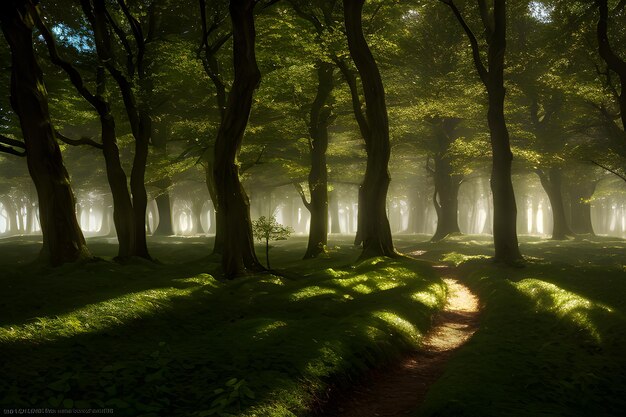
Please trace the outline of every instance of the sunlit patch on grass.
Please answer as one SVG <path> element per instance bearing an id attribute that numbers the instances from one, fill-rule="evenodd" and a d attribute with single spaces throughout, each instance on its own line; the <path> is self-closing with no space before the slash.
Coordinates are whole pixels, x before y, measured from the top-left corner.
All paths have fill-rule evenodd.
<path id="1" fill-rule="evenodd" d="M 442 285 L 436 284 L 432 284 L 428 286 L 427 290 L 411 293 L 410 298 L 414 301 L 419 302 L 431 308 L 435 308 L 439 306 L 441 302 L 441 300 L 445 298 L 445 289 Z"/>
<path id="2" fill-rule="evenodd" d="M 35 338 L 41 340 L 53 340 L 61 338 L 69 338 L 81 334 L 103 331 L 115 327 L 123 326 L 133 320 L 139 319 L 153 315 L 159 311 L 170 307 L 170 303 L 173 298 L 190 295 L 199 286 L 191 286 L 183 289 L 173 288 L 151 289 L 122 296 L 97 303 L 91 304 L 62 315 L 36 317 L 24 324 L 0 327 L 0 341 L 10 341 L 25 340 Z M 208 274 L 202 274 L 205 275 L 188 278 L 184 281 L 205 285 L 217 286 L 214 279 Z"/>
<path id="3" fill-rule="evenodd" d="M 356 292 L 360 294 L 370 294 L 372 291 L 372 289 L 366 285 L 362 284 L 358 284 L 351 288 L 351 289 Z"/>
<path id="4" fill-rule="evenodd" d="M 440 261 L 452 263 L 456 266 L 460 265 L 471 260 L 484 259 L 489 259 L 489 256 L 483 255 L 466 255 L 456 252 L 451 252 L 443 255 Z"/>
<path id="5" fill-rule="evenodd" d="M 329 288 L 325 288 L 318 286 L 310 286 L 302 289 L 293 293 L 290 297 L 291 301 L 299 301 L 310 298 L 325 295 L 330 295 L 337 294 L 337 291 Z"/>
<path id="6" fill-rule="evenodd" d="M 387 311 L 375 311 L 372 315 L 382 320 L 388 324 L 397 331 L 414 340 L 418 339 L 421 335 L 418 329 L 410 322 L 394 313 Z"/>
<path id="7" fill-rule="evenodd" d="M 592 338 L 597 342 L 601 342 L 601 336 L 596 325 L 591 318 L 591 313 L 598 310 L 604 312 L 610 313 L 614 310 L 603 304 L 595 303 L 577 294 L 565 290 L 553 284 L 538 279 L 528 278 L 514 284 L 518 290 L 535 301 L 537 309 L 550 312 L 561 318 L 575 323 L 581 328 L 585 329 Z"/>
<path id="8" fill-rule="evenodd" d="M 288 324 L 284 321 L 279 321 L 281 320 L 277 321 L 273 321 L 258 328 L 254 337 L 255 339 L 262 338 L 267 336 L 275 330 L 284 327 Z"/>
<path id="9" fill-rule="evenodd" d="M 201 285 L 209 285 L 212 287 L 217 288 L 220 284 L 214 277 L 209 274 L 204 273 L 192 277 L 176 279 L 175 281 L 187 283 L 191 283 Z"/>
<path id="10" fill-rule="evenodd" d="M 348 271 L 338 270 L 332 268 L 328 268 L 323 271 L 323 272 L 328 275 L 329 275 L 334 278 L 338 278 L 343 277 L 349 275 L 349 273 Z"/>

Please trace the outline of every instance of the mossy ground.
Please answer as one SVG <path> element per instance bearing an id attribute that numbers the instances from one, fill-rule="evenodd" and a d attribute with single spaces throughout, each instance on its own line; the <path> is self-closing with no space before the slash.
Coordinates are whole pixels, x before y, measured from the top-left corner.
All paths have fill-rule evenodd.
<path id="1" fill-rule="evenodd" d="M 344 240 L 334 243 L 328 258 L 300 261 L 306 240 L 296 237 L 272 249 L 272 263 L 282 276 L 266 274 L 224 282 L 218 278 L 218 260 L 209 256 L 210 241 L 205 238 L 152 240 L 149 245 L 160 264 L 138 261 L 123 266 L 110 261 L 116 247 L 106 240 L 90 240 L 90 249 L 104 260 L 52 268 L 27 263 L 37 255 L 37 239 L 15 238 L 0 241 L 0 284 L 3 289 L 0 296 L 0 406 L 30 408 L 114 408 L 118 416 L 194 416 L 229 415 L 287 416 L 304 414 L 330 384 L 344 385 L 367 369 L 393 359 L 403 351 L 416 346 L 445 297 L 445 286 L 426 263 L 405 259 L 392 260 L 377 258 L 351 266 L 359 253 Z"/>
<path id="2" fill-rule="evenodd" d="M 626 243 L 622 240 L 607 238 L 582 238 L 562 242 L 528 238 L 521 238 L 521 250 L 529 258 L 525 268 L 508 268 L 495 265 L 485 257 L 493 253 L 491 242 L 485 237 L 468 236 L 454 238 L 436 245 L 405 242 L 411 250 L 422 250 L 424 258 L 460 265 L 456 275 L 479 296 L 483 305 L 481 325 L 477 333 L 448 364 L 444 375 L 431 389 L 417 416 L 614 416 L 623 415 L 626 408 L 626 281 L 625 263 Z"/>

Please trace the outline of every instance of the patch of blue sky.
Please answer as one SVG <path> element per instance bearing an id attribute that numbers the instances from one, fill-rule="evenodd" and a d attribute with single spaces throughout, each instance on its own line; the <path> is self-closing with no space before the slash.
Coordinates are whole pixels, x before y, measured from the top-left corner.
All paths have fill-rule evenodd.
<path id="1" fill-rule="evenodd" d="M 70 45 L 79 51 L 83 52 L 90 51 L 94 49 L 94 45 L 90 37 L 82 35 L 63 23 L 55 25 L 50 29 L 56 37 L 61 41 Z"/>

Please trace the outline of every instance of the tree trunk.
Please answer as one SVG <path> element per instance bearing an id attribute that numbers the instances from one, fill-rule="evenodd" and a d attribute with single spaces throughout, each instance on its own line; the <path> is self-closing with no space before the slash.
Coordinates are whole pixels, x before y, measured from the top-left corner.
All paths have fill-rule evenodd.
<path id="1" fill-rule="evenodd" d="M 156 197 L 156 202 L 159 215 L 159 222 L 157 227 L 154 232 L 154 236 L 169 236 L 173 235 L 172 220 L 171 205 L 169 192 L 166 188 L 161 194 Z"/>
<path id="2" fill-rule="evenodd" d="M 81 75 L 71 63 L 62 59 L 58 54 L 55 41 L 52 34 L 38 15 L 37 24 L 45 40 L 52 62 L 66 72 L 71 82 L 84 99 L 89 102 L 99 115 L 101 126 L 102 149 L 104 158 L 108 182 L 112 193 L 114 213 L 113 217 L 118 239 L 118 258 L 125 258 L 135 255 L 135 244 L 134 215 L 130 196 L 127 184 L 127 178 L 121 163 L 117 142 L 115 121 L 110 109 L 110 105 L 106 98 L 106 78 L 103 66 L 98 66 L 96 70 L 96 95 L 92 94 L 84 84 Z M 98 30 L 94 30 L 97 44 L 102 46 L 104 28 L 98 26 Z M 89 7 L 85 4 L 83 10 L 91 16 Z M 94 17 L 92 20 L 95 28 L 96 21 Z"/>
<path id="3" fill-rule="evenodd" d="M 326 159 L 326 153 L 328 146 L 328 129 L 332 109 L 330 105 L 331 94 L 334 87 L 334 64 L 318 61 L 317 66 L 318 86 L 316 96 L 311 106 L 309 125 L 311 167 L 308 178 L 308 183 L 310 194 L 310 201 L 308 205 L 303 197 L 303 201 L 311 214 L 309 233 L 309 237 L 304 259 L 313 258 L 326 251 L 328 231 L 328 175 Z"/>
<path id="4" fill-rule="evenodd" d="M 553 225 L 552 240 L 563 240 L 572 235 L 572 233 L 567 223 L 566 218 L 563 200 L 562 190 L 561 171 L 557 168 L 552 167 L 549 171 L 547 175 L 541 171 L 537 172 L 543 187 L 549 199 L 552 211 L 552 221 Z M 546 210 L 544 209 L 544 214 Z"/>
<path id="5" fill-rule="evenodd" d="M 368 135 L 364 138 L 366 142 L 367 160 L 365 176 L 359 190 L 359 215 L 358 240 L 363 240 L 363 249 L 361 259 L 378 256 L 396 256 L 386 210 L 386 201 L 390 178 L 388 168 L 390 153 L 389 130 L 384 87 L 375 59 L 372 55 L 363 33 L 362 24 L 362 8 L 365 0 L 344 0 L 344 18 L 349 49 L 361 79 L 366 105 L 366 121 L 368 128 Z"/>
<path id="6" fill-rule="evenodd" d="M 522 259 L 518 244 L 516 229 L 516 222 L 517 210 L 511 176 L 511 169 L 513 156 L 510 147 L 510 142 L 504 114 L 504 106 L 505 90 L 502 77 L 503 65 L 499 69 L 498 77 L 490 82 L 488 120 L 491 135 L 492 153 L 492 162 L 491 187 L 493 198 L 493 231 L 495 251 L 495 260 L 507 263 L 515 263 Z M 502 46 L 493 53 L 504 53 L 504 38 L 502 38 Z"/>
<path id="7" fill-rule="evenodd" d="M 7 228 L 5 233 L 10 234 L 16 234 L 17 228 L 16 222 L 17 220 L 17 214 L 14 202 L 7 196 L 4 196 L 0 201 L 4 207 L 6 211 L 7 215 Z"/>
<path id="8" fill-rule="evenodd" d="M 504 83 L 504 62 L 506 50 L 506 0 L 498 0 L 493 2 L 492 12 L 484 9 L 482 19 L 488 46 L 486 68 L 481 57 L 480 46 L 475 35 L 465 21 L 454 2 L 445 2 L 452 10 L 467 35 L 472 47 L 472 55 L 476 69 L 488 93 L 488 121 L 492 152 L 492 162 L 491 185 L 493 197 L 493 214 L 494 218 L 493 229 L 495 252 L 494 261 L 510 264 L 516 264 L 523 260 L 520 252 L 516 232 L 516 217 L 517 211 L 514 192 L 511 179 L 511 168 L 513 156 L 510 147 L 510 140 L 504 113 L 505 90 Z"/>
<path id="9" fill-rule="evenodd" d="M 0 8 L 0 19 L 3 32 L 11 51 L 11 105 L 19 118 L 27 154 L 27 165 L 37 191 L 40 210 L 40 220 L 43 237 L 43 246 L 40 257 L 54 265 L 70 262 L 91 257 L 75 215 L 75 199 L 50 120 L 46 91 L 41 70 L 37 62 L 32 42 L 33 18 L 30 3 L 14 1 L 2 1 Z"/>
<path id="10" fill-rule="evenodd" d="M 132 203 L 135 225 L 135 255 L 147 259 L 151 259 L 147 247 L 146 228 L 147 192 L 145 186 L 145 173 L 147 161 L 149 141 L 151 126 L 151 118 L 146 114 L 141 114 L 139 124 L 138 133 L 135 137 L 135 152 L 130 179 L 130 186 L 132 197 Z"/>
<path id="11" fill-rule="evenodd" d="M 598 50 L 600 55 L 607 65 L 609 70 L 613 71 L 617 74 L 620 81 L 620 92 L 618 98 L 618 102 L 620 109 L 620 115 L 622 127 L 622 132 L 621 137 L 626 129 L 626 61 L 615 53 L 610 43 L 608 36 L 608 23 L 609 15 L 608 0 L 597 0 L 600 16 L 597 25 Z M 624 50 L 619 48 L 617 50 Z"/>
<path id="12" fill-rule="evenodd" d="M 236 158 L 241 146 L 251 109 L 253 95 L 259 84 L 261 76 L 256 62 L 255 49 L 254 0 L 231 0 L 229 9 L 232 22 L 233 38 L 234 79 L 223 118 L 220 126 L 215 145 L 215 159 L 214 173 L 219 211 L 218 228 L 221 222 L 225 228 L 223 239 L 222 267 L 226 276 L 232 278 L 250 271 L 258 271 L 264 269 L 255 255 L 251 224 L 249 201 L 239 178 L 239 167 Z"/>
<path id="13" fill-rule="evenodd" d="M 433 242 L 439 241 L 451 234 L 460 233 L 458 218 L 458 194 L 460 186 L 462 180 L 462 176 L 453 174 L 452 162 L 449 156 L 449 147 L 455 138 L 455 128 L 459 121 L 456 119 L 443 119 L 435 126 L 438 148 L 434 158 L 435 165 L 433 174 L 434 178 L 435 191 L 433 202 L 438 218 L 436 231 L 431 240 Z"/>
<path id="14" fill-rule="evenodd" d="M 214 244 L 212 254 L 216 254 L 223 255 L 224 242 L 225 220 L 222 215 L 222 212 L 219 207 L 217 191 L 213 171 L 214 167 L 212 163 L 207 162 L 204 166 L 205 170 L 205 180 L 214 208 L 214 223 L 211 227 L 215 233 L 214 240 Z"/>
<path id="15" fill-rule="evenodd" d="M 587 234 L 594 235 L 591 217 L 591 204 L 589 200 L 594 194 L 597 182 L 591 183 L 570 185 L 568 192 L 570 201 L 571 223 L 572 231 L 577 234 Z"/>
<path id="16" fill-rule="evenodd" d="M 339 219 L 339 203 L 337 194 L 337 190 L 332 190 L 329 194 L 330 216 L 331 220 L 330 221 L 331 226 L 329 231 L 333 234 L 340 234 L 341 232 L 340 224 Z"/>
<path id="17" fill-rule="evenodd" d="M 105 0 L 94 0 L 93 5 L 88 0 L 81 0 L 81 5 L 94 33 L 97 54 L 101 64 L 105 67 L 116 83 L 120 91 L 135 142 L 135 150 L 130 177 L 130 185 L 132 224 L 124 224 L 120 230 L 118 222 L 128 222 L 121 217 L 126 215 L 125 211 L 128 207 L 122 208 L 122 213 L 117 209 L 118 215 L 113 214 L 118 236 L 125 235 L 125 228 L 131 226 L 133 239 L 130 253 L 135 256 L 151 259 L 147 249 L 146 234 L 146 223 L 147 193 L 144 185 L 149 142 L 151 133 L 151 119 L 145 108 L 145 104 L 137 106 L 133 89 L 132 81 L 128 80 L 114 64 L 111 35 L 110 34 Z M 136 61 L 140 82 L 140 88 L 142 96 L 149 96 L 149 92 L 145 85 L 147 81 L 145 79 L 143 54 L 137 54 Z M 117 171 L 115 180 L 121 196 L 121 175 Z M 144 39 L 135 38 L 143 43 L 136 48 L 145 48 Z M 120 206 L 115 203 L 114 195 L 114 205 L 116 209 Z M 111 149 L 111 157 L 116 158 Z M 122 206 L 127 206 L 125 200 Z M 102 118 L 103 113 L 98 111 Z M 120 247 L 120 254 L 123 253 Z M 125 186 L 127 195 L 128 190 Z"/>
<path id="18" fill-rule="evenodd" d="M 122 167 L 116 138 L 115 123 L 114 119 L 110 112 L 108 103 L 103 102 L 105 105 L 100 116 L 103 151 L 105 162 L 107 178 L 111 191 L 113 203 L 113 220 L 118 242 L 118 258 L 123 259 L 127 258 L 136 254 L 135 224 L 135 215 L 133 209 L 130 195 L 128 190 L 127 177 Z M 101 77 L 104 78 L 103 72 Z"/>

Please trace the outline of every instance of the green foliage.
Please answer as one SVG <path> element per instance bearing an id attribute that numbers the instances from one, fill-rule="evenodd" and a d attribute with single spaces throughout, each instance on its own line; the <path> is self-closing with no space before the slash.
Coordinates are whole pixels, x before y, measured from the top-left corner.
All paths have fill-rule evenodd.
<path id="1" fill-rule="evenodd" d="M 290 227 L 279 224 L 274 215 L 269 218 L 262 216 L 258 219 L 252 221 L 252 228 L 254 237 L 260 241 L 286 240 L 294 230 Z"/>
<path id="2" fill-rule="evenodd" d="M 275 216 L 272 215 L 269 219 L 267 217 L 263 216 L 256 220 L 252 220 L 252 230 L 255 238 L 260 241 L 265 241 L 265 250 L 267 267 L 270 268 L 269 251 L 270 246 L 268 242 L 278 240 L 284 240 L 288 238 L 293 231 L 292 227 L 282 225 L 277 222 Z"/>

